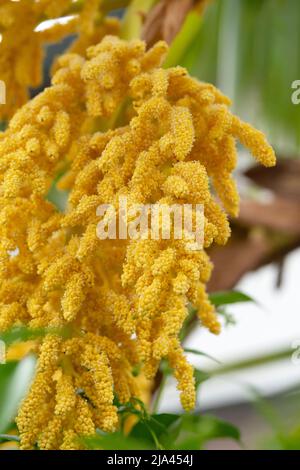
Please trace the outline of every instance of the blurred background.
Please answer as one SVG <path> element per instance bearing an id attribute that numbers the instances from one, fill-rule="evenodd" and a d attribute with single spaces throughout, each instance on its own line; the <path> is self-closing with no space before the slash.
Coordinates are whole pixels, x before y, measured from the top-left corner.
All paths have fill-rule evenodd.
<path id="1" fill-rule="evenodd" d="M 224 322 L 223 332 L 218 338 L 197 327 L 190 333 L 185 345 L 190 350 L 197 349 L 212 357 L 200 356 L 190 352 L 189 359 L 202 374 L 197 407 L 203 411 L 212 413 L 238 426 L 242 433 L 243 445 L 249 449 L 300 449 L 300 189 L 300 105 L 292 104 L 293 82 L 300 79 L 300 0 L 216 0 L 210 2 L 201 21 L 196 23 L 189 14 L 177 39 L 177 53 L 176 62 L 186 67 L 193 76 L 213 83 L 232 99 L 234 112 L 266 133 L 278 156 L 277 168 L 267 170 L 253 165 L 253 161 L 245 151 L 240 148 L 240 161 L 236 174 L 242 198 L 240 218 L 232 222 L 233 236 L 227 247 L 213 248 L 210 253 L 216 267 L 209 286 L 210 292 L 237 290 L 248 295 L 253 301 L 234 304 L 219 310 Z M 18 400 L 26 388 L 33 369 L 32 359 L 27 357 L 14 370 L 14 383 L 8 381 L 0 393 L 0 401 L 6 395 L 12 393 L 17 382 Z M 175 383 L 170 380 L 160 402 L 160 411 L 174 412 L 180 409 Z M 47 47 L 47 59 L 45 63 L 45 84 L 49 81 L 50 64 L 54 56 L 72 41 L 72 36 L 60 44 Z M 223 440 L 210 442 L 208 449 L 238 449 L 237 444 Z M 0 411 L 0 422 L 11 418 L 14 412 L 13 404 L 11 410 Z"/>

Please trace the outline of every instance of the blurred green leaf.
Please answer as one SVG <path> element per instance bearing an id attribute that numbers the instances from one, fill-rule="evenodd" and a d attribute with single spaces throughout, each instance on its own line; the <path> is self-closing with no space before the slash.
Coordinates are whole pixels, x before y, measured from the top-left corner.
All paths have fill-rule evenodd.
<path id="1" fill-rule="evenodd" d="M 234 426 L 213 416 L 205 415 L 192 415 L 186 414 L 182 415 L 170 414 L 155 414 L 150 417 L 149 421 L 140 422 L 135 426 L 129 436 L 137 439 L 141 438 L 153 446 L 157 445 L 158 440 L 160 448 L 168 450 L 199 450 L 203 448 L 205 443 L 210 440 L 220 438 L 228 438 L 240 441 L 240 431 Z"/>
<path id="2" fill-rule="evenodd" d="M 172 443 L 172 449 L 185 450 L 201 450 L 208 441 L 221 438 L 229 438 L 238 441 L 240 440 L 240 432 L 235 426 L 210 415 L 189 415 L 187 414 L 182 416 L 180 423 L 176 423 L 173 429 L 170 431 L 174 433 L 175 440 Z"/>
<path id="3" fill-rule="evenodd" d="M 203 22 L 202 17 L 198 12 L 192 10 L 187 16 L 184 22 L 180 31 L 175 38 L 172 43 L 169 49 L 168 54 L 164 66 L 166 68 L 177 66 L 183 59 L 188 50 L 198 34 Z"/>
<path id="4" fill-rule="evenodd" d="M 55 334 L 64 337 L 68 336 L 69 332 L 68 328 L 44 328 L 32 329 L 25 326 L 20 326 L 18 327 L 14 327 L 9 330 L 0 334 L 0 340 L 4 342 L 8 346 L 16 342 L 24 342 L 36 339 L 41 338 L 48 334 Z"/>
<path id="5" fill-rule="evenodd" d="M 211 303 L 217 307 L 225 305 L 228 305 L 237 303 L 254 302 L 252 298 L 245 294 L 241 292 L 237 291 L 221 291 L 211 294 L 210 295 L 210 299 Z"/>
<path id="6" fill-rule="evenodd" d="M 204 382 L 210 378 L 210 374 L 207 373 L 203 371 L 196 369 L 194 369 L 195 384 L 196 388 L 196 389 Z"/>
<path id="7" fill-rule="evenodd" d="M 286 360 L 291 358 L 292 351 L 290 346 L 285 349 L 275 351 L 269 354 L 263 355 L 259 355 L 255 357 L 251 357 L 247 359 L 223 365 L 220 367 L 210 371 L 210 375 L 214 376 L 229 373 L 268 364 L 274 363 L 278 361 Z"/>
<path id="8" fill-rule="evenodd" d="M 94 436 L 82 438 L 81 440 L 88 449 L 119 450 L 133 450 L 154 449 L 177 450 L 199 450 L 204 448 L 206 442 L 214 439 L 225 438 L 240 440 L 240 431 L 234 426 L 213 416 L 207 415 L 202 416 L 185 414 L 184 415 L 168 414 L 154 414 L 146 420 L 140 421 L 135 425 L 128 436 L 126 436 L 119 432 L 111 434 L 100 433 Z"/>
<path id="9" fill-rule="evenodd" d="M 135 439 L 130 436 L 126 436 L 119 432 L 115 432 L 117 433 L 98 435 L 87 437 L 81 438 L 81 442 L 84 444 L 87 449 L 94 450 L 143 450 L 152 449 L 148 442 L 144 442 L 142 438 Z"/>
<path id="10" fill-rule="evenodd" d="M 12 361 L 5 364 L 0 365 L 0 433 L 6 432 L 16 416 L 19 404 L 26 394 L 29 385 L 34 375 L 35 359 L 33 356 L 27 356 L 26 358 L 19 362 Z"/>
<path id="11" fill-rule="evenodd" d="M 293 430 L 293 431 L 282 434 L 277 435 L 277 439 L 276 439 L 281 450 L 300 450 L 300 426 Z"/>
<path id="12" fill-rule="evenodd" d="M 15 435 L 5 434 L 0 434 L 0 441 L 8 442 L 12 442 L 12 441 L 16 442 L 20 442 L 20 437 Z"/>
<path id="13" fill-rule="evenodd" d="M 220 361 L 210 355 L 206 353 L 195 349 L 189 348 L 184 348 L 184 350 L 186 353 L 198 355 L 205 357 L 212 360 L 213 361 L 219 364 L 220 364 Z"/>
<path id="14" fill-rule="evenodd" d="M 137 439 L 141 438 L 142 440 L 147 442 L 153 446 L 157 447 L 157 446 L 163 438 L 163 436 L 168 434 L 168 430 L 170 426 L 180 419 L 180 416 L 175 414 L 163 414 L 154 414 L 149 417 L 148 420 L 139 421 L 133 428 L 129 436 Z"/>
<path id="15" fill-rule="evenodd" d="M 47 330 L 43 329 L 30 329 L 26 327 L 22 326 L 19 327 L 14 327 L 7 331 L 0 334 L 0 340 L 2 341 L 8 346 L 16 342 L 24 342 L 36 339 L 45 336 Z"/>
<path id="16" fill-rule="evenodd" d="M 59 176 L 53 183 L 49 191 L 46 199 L 53 204 L 57 208 L 59 212 L 65 212 L 65 211 L 67 204 L 69 193 L 68 191 L 61 190 L 57 188 L 57 183 L 60 178 Z"/>

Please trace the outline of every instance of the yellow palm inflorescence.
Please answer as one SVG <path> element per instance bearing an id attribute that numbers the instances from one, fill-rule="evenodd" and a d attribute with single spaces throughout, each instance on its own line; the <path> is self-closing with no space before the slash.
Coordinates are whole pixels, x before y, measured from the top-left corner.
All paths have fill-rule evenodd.
<path id="1" fill-rule="evenodd" d="M 195 405 L 194 369 L 187 361 L 178 338 L 190 303 L 197 309 L 201 323 L 213 333 L 220 333 L 220 323 L 204 289 L 213 268 L 205 249 L 213 243 L 225 244 L 231 233 L 226 213 L 236 215 L 238 211 L 238 195 L 232 173 L 236 165 L 236 138 L 248 147 L 258 161 L 267 166 L 275 165 L 275 155 L 263 134 L 233 116 L 228 109 L 230 102 L 214 86 L 194 80 L 180 67 L 161 69 L 168 47 L 161 41 L 148 51 L 140 40 L 124 41 L 108 35 L 97 45 L 89 48 L 85 57 L 72 53 L 59 58 L 51 86 L 19 110 L 11 120 L 8 129 L 0 135 L 0 277 L 0 329 L 4 330 L 20 322 L 34 328 L 67 327 L 69 334 L 65 338 L 50 332 L 40 344 L 36 377 L 21 407 L 17 421 L 23 450 L 33 448 L 36 444 L 43 449 L 71 449 L 81 447 L 75 437 L 93 434 L 96 428 L 113 432 L 118 426 L 117 409 L 114 404 L 114 395 L 122 404 L 142 394 L 137 369 L 150 380 L 154 377 L 162 358 L 167 358 L 177 380 L 183 407 L 190 411 Z M 202 204 L 204 208 L 204 249 L 191 251 L 187 239 L 148 238 L 105 240 L 98 239 L 96 209 L 101 204 L 111 204 L 118 208 L 119 197 L 126 197 L 129 204 Z M 60 188 L 70 191 L 65 212 L 60 212 L 46 198 L 53 179 L 61 172 Z"/>

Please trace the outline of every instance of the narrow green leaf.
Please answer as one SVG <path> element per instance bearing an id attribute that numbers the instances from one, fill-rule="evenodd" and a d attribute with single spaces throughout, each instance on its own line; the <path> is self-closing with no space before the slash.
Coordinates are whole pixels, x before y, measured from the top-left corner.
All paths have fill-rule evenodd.
<path id="1" fill-rule="evenodd" d="M 245 294 L 241 292 L 237 291 L 221 291 L 211 294 L 210 295 L 210 302 L 217 307 L 224 305 L 228 305 L 237 303 L 254 302 L 255 302 L 252 298 Z"/>
<path id="2" fill-rule="evenodd" d="M 181 29 L 171 45 L 164 66 L 166 68 L 177 66 L 180 62 L 193 43 L 193 42 L 197 36 L 202 25 L 202 16 L 196 11 L 192 10 L 187 16 Z"/>
<path id="3" fill-rule="evenodd" d="M 184 351 L 187 353 L 198 355 L 205 357 L 212 360 L 213 361 L 219 364 L 221 364 L 221 362 L 215 358 L 208 354 L 204 352 L 190 348 L 184 348 Z"/>
<path id="4" fill-rule="evenodd" d="M 15 418 L 20 403 L 26 394 L 29 384 L 33 377 L 35 365 L 35 358 L 31 355 L 19 362 L 13 361 L 0 365 L 0 432 L 5 433 Z"/>
<path id="5" fill-rule="evenodd" d="M 7 331 L 0 334 L 0 340 L 4 342 L 8 346 L 16 342 L 24 342 L 36 339 L 41 338 L 48 334 L 55 334 L 64 337 L 68 336 L 69 332 L 68 328 L 40 328 L 34 329 L 23 326 L 14 327 Z"/>
<path id="6" fill-rule="evenodd" d="M 210 378 L 210 374 L 207 373 L 203 371 L 196 369 L 194 369 L 195 384 L 196 388 L 196 389 L 204 382 Z"/>
<path id="7" fill-rule="evenodd" d="M 224 365 L 211 371 L 210 372 L 212 376 L 220 375 L 242 370 L 263 365 L 265 365 L 291 358 L 292 351 L 290 347 L 286 347 L 288 348 L 277 351 L 275 351 L 269 354 L 263 356 L 251 357 L 247 359 L 227 364 Z"/>
<path id="8" fill-rule="evenodd" d="M 0 441 L 9 442 L 20 442 L 20 437 L 18 436 L 6 434 L 0 434 Z"/>

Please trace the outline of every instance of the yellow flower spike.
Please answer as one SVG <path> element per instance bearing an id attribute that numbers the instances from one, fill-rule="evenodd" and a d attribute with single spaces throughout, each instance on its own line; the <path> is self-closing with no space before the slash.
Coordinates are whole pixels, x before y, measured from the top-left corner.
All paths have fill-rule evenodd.
<path id="1" fill-rule="evenodd" d="M 112 404 L 113 400 L 112 383 L 113 385 L 111 370 L 110 370 L 107 356 L 103 353 L 98 353 L 96 349 L 92 348 L 94 347 L 87 344 L 81 357 L 81 365 L 89 370 L 89 374 L 93 384 L 94 388 L 94 392 L 98 403 L 103 404 Z"/>
<path id="2" fill-rule="evenodd" d="M 177 294 L 182 295 L 186 295 L 190 287 L 190 282 L 188 276 L 182 272 L 179 272 L 176 277 L 173 281 L 173 285 L 174 293 Z"/>
<path id="3" fill-rule="evenodd" d="M 93 420 L 92 411 L 85 399 L 80 396 L 76 396 L 76 414 L 74 422 L 75 422 L 74 428 L 76 433 L 75 436 L 91 436 L 96 432 L 95 426 Z M 76 439 L 75 442 L 76 444 Z"/>
<path id="4" fill-rule="evenodd" d="M 43 126 L 47 127 L 50 126 L 54 118 L 54 115 L 49 106 L 43 106 L 38 114 L 36 118 L 36 121 Z"/>
<path id="5" fill-rule="evenodd" d="M 166 248 L 168 249 L 164 250 L 154 262 L 152 268 L 152 272 L 153 276 L 158 276 L 166 274 L 168 274 L 174 265 L 176 260 L 176 252 L 171 248 Z"/>
<path id="6" fill-rule="evenodd" d="M 57 382 L 56 387 L 56 396 L 55 415 L 59 416 L 63 419 L 66 419 L 73 410 L 75 406 L 76 400 L 76 396 L 74 392 L 74 388 L 72 378 L 71 376 L 62 373 L 58 375 L 58 377 L 54 379 Z"/>
<path id="7" fill-rule="evenodd" d="M 211 108 L 208 119 L 209 133 L 209 138 L 217 141 L 222 139 L 226 134 L 231 126 L 232 120 L 232 116 L 228 112 L 227 108 L 223 103 L 222 105 L 218 104 L 218 105 L 211 106 Z"/>
<path id="8" fill-rule="evenodd" d="M 207 221 L 210 221 L 211 226 L 213 230 L 213 235 L 212 242 L 215 238 L 216 243 L 220 245 L 225 245 L 230 237 L 231 231 L 227 216 L 226 214 L 218 204 L 212 197 L 209 202 L 205 206 L 204 211 Z M 207 245 L 210 246 L 211 242 Z"/>
<path id="9" fill-rule="evenodd" d="M 153 346 L 153 357 L 158 360 L 160 360 L 164 357 L 168 356 L 173 346 L 174 340 L 179 334 L 183 323 L 187 315 L 187 311 L 184 296 L 180 297 L 174 293 L 168 300 L 166 306 L 167 310 L 161 315 L 161 321 L 158 329 L 158 334 L 155 334 L 155 338 Z"/>
<path id="10" fill-rule="evenodd" d="M 179 107 L 173 107 L 171 115 L 171 127 L 172 133 L 174 137 L 174 152 L 177 159 L 181 161 L 185 159 L 188 155 L 192 149 L 194 141 L 194 128 L 192 120 L 192 116 L 190 112 L 187 108 Z"/>
<path id="11" fill-rule="evenodd" d="M 163 289 L 163 284 L 162 280 L 158 278 L 155 278 L 149 286 L 143 286 L 143 289 L 139 288 L 143 296 L 140 298 L 139 303 L 138 312 L 140 316 L 152 317 L 155 313 L 159 305 L 160 296 Z"/>
<path id="12" fill-rule="evenodd" d="M 98 411 L 100 412 L 94 411 L 93 419 L 97 427 L 101 429 L 105 432 L 113 432 L 117 429 L 119 422 L 116 407 L 112 405 L 104 405 L 101 410 L 101 406 Z"/>
<path id="13" fill-rule="evenodd" d="M 183 408 L 187 411 L 190 411 L 194 408 L 196 399 L 195 388 L 195 383 L 193 367 L 188 363 L 181 347 L 177 343 L 169 354 L 169 361 L 170 365 L 174 370 L 174 374 L 178 382 L 178 388 L 180 391 L 180 397 Z"/>
<path id="14" fill-rule="evenodd" d="M 222 202 L 223 206 L 227 213 L 234 217 L 238 217 L 239 207 L 239 201 L 240 201 L 237 187 L 236 183 L 231 174 L 225 172 L 217 175 L 212 178 L 213 183 L 216 190 Z"/>
<path id="15" fill-rule="evenodd" d="M 70 124 L 70 119 L 69 114 L 62 110 L 56 114 L 53 130 L 54 139 L 58 147 L 59 147 L 63 149 L 67 146 L 70 138 L 71 125 Z"/>
<path id="16" fill-rule="evenodd" d="M 159 41 L 150 49 L 145 53 L 141 60 L 142 69 L 146 71 L 155 69 L 161 66 L 166 57 L 168 51 L 168 47 L 167 43 L 163 41 Z"/>
<path id="17" fill-rule="evenodd" d="M 188 184 L 181 177 L 176 175 L 171 175 L 173 176 L 169 176 L 163 185 L 163 189 L 165 193 L 166 194 L 170 196 L 174 196 L 179 199 L 184 199 L 188 197 L 190 190 Z"/>
<path id="18" fill-rule="evenodd" d="M 205 286 L 201 283 L 196 283 L 192 290 L 192 298 L 193 304 L 197 309 L 197 313 L 202 325 L 210 330 L 213 334 L 219 334 L 221 327 L 220 323 L 218 320 L 216 312 L 214 306 L 210 302 L 207 294 L 205 290 Z"/>
<path id="19" fill-rule="evenodd" d="M 59 350 L 60 342 L 59 338 L 49 335 L 45 340 L 42 346 L 37 368 L 37 374 L 29 392 L 23 403 L 17 419 L 17 423 L 21 438 L 21 448 L 25 450 L 33 448 L 37 441 L 40 434 L 45 428 L 45 423 L 53 418 L 55 402 L 53 396 L 54 390 L 54 386 L 52 378 L 59 359 Z"/>
<path id="20" fill-rule="evenodd" d="M 63 421 L 61 417 L 56 414 L 48 423 L 45 428 L 42 432 L 37 441 L 37 445 L 41 448 L 45 450 L 54 450 L 59 448 L 60 440 L 61 440 L 62 428 Z"/>
<path id="21" fill-rule="evenodd" d="M 15 323 L 16 321 L 21 319 L 22 318 L 26 320 L 26 311 L 24 311 L 18 302 L 14 302 L 7 305 L 1 303 L 0 306 L 0 329 L 3 331 L 7 330 L 10 326 L 10 325 Z"/>
<path id="22" fill-rule="evenodd" d="M 64 295 L 62 299 L 62 307 L 64 319 L 69 322 L 75 319 L 77 314 L 81 308 L 85 298 L 85 279 L 82 273 L 76 273 L 71 276 L 71 278 L 67 281 Z"/>
<path id="23" fill-rule="evenodd" d="M 110 306 L 111 314 L 115 321 L 117 326 L 122 330 L 123 330 L 125 334 L 129 335 L 133 334 L 135 330 L 135 326 L 134 321 L 132 317 L 132 313 L 130 310 L 130 305 L 125 295 L 118 295 L 113 291 L 111 290 L 107 292 L 107 301 Z"/>
<path id="24" fill-rule="evenodd" d="M 63 431 L 63 441 L 60 447 L 60 450 L 83 450 L 79 443 L 78 442 L 78 436 L 75 431 L 71 429 L 68 429 Z"/>

